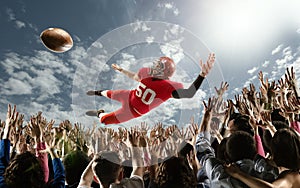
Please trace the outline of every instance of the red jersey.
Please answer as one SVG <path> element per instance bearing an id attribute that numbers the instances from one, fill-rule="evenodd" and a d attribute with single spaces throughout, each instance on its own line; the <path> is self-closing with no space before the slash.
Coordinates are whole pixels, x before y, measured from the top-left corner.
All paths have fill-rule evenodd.
<path id="1" fill-rule="evenodd" d="M 169 80 L 157 79 L 153 77 L 149 74 L 150 70 L 150 68 L 141 68 L 138 73 L 138 75 L 141 81 L 140 82 L 137 88 L 131 91 L 130 95 L 130 99 L 129 103 L 133 110 L 137 112 L 139 114 L 144 114 L 148 112 L 154 108 L 158 106 L 167 100 L 172 97 L 172 92 L 177 89 L 183 89 L 183 87 L 182 83 L 175 82 Z"/>

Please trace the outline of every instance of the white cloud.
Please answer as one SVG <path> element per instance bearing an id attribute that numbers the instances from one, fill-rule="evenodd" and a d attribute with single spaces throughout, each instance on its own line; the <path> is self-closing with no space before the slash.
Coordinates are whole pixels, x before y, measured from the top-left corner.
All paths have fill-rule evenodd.
<path id="1" fill-rule="evenodd" d="M 73 115 L 71 111 L 63 111 L 61 106 L 57 104 L 50 103 L 44 104 L 32 101 L 29 102 L 25 104 L 27 105 L 17 105 L 17 109 L 20 113 L 24 113 L 25 115 L 25 120 L 28 121 L 29 121 L 30 115 L 32 115 L 36 114 L 40 111 L 43 112 L 43 116 L 48 120 L 50 121 L 51 119 L 55 120 L 55 125 L 57 125 L 62 121 L 67 119 L 72 121 L 73 122 L 74 122 Z"/>
<path id="2" fill-rule="evenodd" d="M 258 69 L 258 67 L 253 67 L 253 68 L 247 71 L 247 73 L 251 75 L 255 73 Z"/>
<path id="3" fill-rule="evenodd" d="M 158 7 L 168 9 L 166 10 L 171 10 L 172 12 L 175 16 L 179 15 L 179 10 L 174 3 L 160 3 L 159 2 Z"/>
<path id="4" fill-rule="evenodd" d="M 103 47 L 103 46 L 100 41 L 95 41 L 97 42 L 92 43 L 92 47 L 95 48 L 102 49 Z"/>
<path id="5" fill-rule="evenodd" d="M 28 26 L 36 32 L 38 32 L 39 31 L 36 25 L 32 24 L 33 23 L 28 23 Z"/>
<path id="6" fill-rule="evenodd" d="M 207 92 L 203 91 L 205 90 L 199 89 L 196 93 L 194 97 L 190 99 L 180 99 L 181 101 L 182 106 L 180 108 L 183 110 L 191 110 L 199 108 L 202 105 L 202 101 L 205 99 L 207 99 Z M 190 82 L 189 86 L 191 84 Z"/>
<path id="7" fill-rule="evenodd" d="M 275 60 L 278 69 L 285 69 L 285 66 L 286 68 L 288 64 L 293 58 L 292 52 L 290 47 L 288 47 L 284 49 L 283 52 L 283 58 Z"/>
<path id="8" fill-rule="evenodd" d="M 169 57 L 171 57 L 175 62 L 179 62 L 184 56 L 183 49 L 181 46 L 181 44 L 184 39 L 180 34 L 185 31 L 182 28 L 177 25 L 173 25 L 173 26 L 169 28 L 170 29 L 164 31 L 164 35 L 163 38 L 165 42 L 165 44 L 160 45 L 160 50 L 161 48 L 162 53 Z"/>
<path id="9" fill-rule="evenodd" d="M 183 33 L 184 31 L 184 29 L 178 25 L 169 25 L 168 30 L 167 28 L 164 32 L 164 36 L 163 37 L 164 41 L 171 41 L 177 39 L 178 39 L 179 35 Z"/>
<path id="10" fill-rule="evenodd" d="M 241 87 L 237 87 L 235 88 L 231 91 L 230 92 L 231 96 L 234 96 L 240 93 L 242 89 Z"/>
<path id="11" fill-rule="evenodd" d="M 262 73 L 264 77 L 264 78 L 268 77 L 269 73 L 267 72 L 262 72 Z"/>
<path id="12" fill-rule="evenodd" d="M 145 22 L 144 23 L 143 21 L 142 26 L 141 28 L 143 32 L 148 31 L 152 30 L 151 29 L 151 28 L 147 26 Z"/>
<path id="13" fill-rule="evenodd" d="M 175 16 L 176 14 L 176 16 L 179 15 L 180 11 L 179 13 L 179 9 L 175 8 L 173 12 Z"/>
<path id="14" fill-rule="evenodd" d="M 142 21 L 138 20 L 136 22 L 129 24 L 132 26 L 133 30 L 133 32 L 138 32 L 136 31 L 140 30 L 144 32 L 152 30 L 150 29 L 152 28 L 148 27 L 146 23 Z"/>
<path id="15" fill-rule="evenodd" d="M 285 69 L 287 65 L 287 58 L 282 58 L 284 59 L 278 59 L 275 61 L 278 67 L 276 68 L 281 69 Z"/>
<path id="16" fill-rule="evenodd" d="M 265 61 L 262 66 L 263 67 L 267 67 L 270 63 L 270 61 Z"/>
<path id="17" fill-rule="evenodd" d="M 8 71 L 10 78 L 5 84 L 7 90 L 3 90 L 3 93 L 8 94 L 6 95 L 13 94 L 31 94 L 33 88 L 39 89 L 41 93 L 40 93 L 39 97 L 46 98 L 52 95 L 60 92 L 59 87 L 63 85 L 61 80 L 57 79 L 54 75 L 55 73 L 59 74 L 69 72 L 63 70 L 67 69 L 67 68 L 51 61 L 51 58 L 47 60 L 43 58 L 45 56 L 40 56 L 40 59 L 36 57 L 31 58 L 27 57 L 20 57 L 20 61 L 14 62 L 18 65 L 11 67 Z M 12 60 L 6 58 L 5 62 L 11 62 Z M 46 69 L 40 69 L 43 67 L 49 67 Z M 43 65 L 39 64 L 43 61 Z"/>
<path id="18" fill-rule="evenodd" d="M 86 49 L 80 46 L 74 46 L 72 50 L 70 52 L 69 50 L 69 55 L 70 57 L 69 62 L 70 62 L 74 65 L 82 64 L 81 63 L 82 59 L 84 59 L 84 57 L 86 54 Z"/>
<path id="19" fill-rule="evenodd" d="M 255 75 L 250 78 L 245 82 L 243 87 L 249 87 L 250 84 L 253 83 L 254 80 L 257 79 L 257 75 Z"/>
<path id="20" fill-rule="evenodd" d="M 69 107 L 60 102 L 66 99 L 70 100 L 70 89 L 72 86 L 72 82 L 73 74 L 75 70 L 75 66 L 83 56 L 81 53 L 86 52 L 81 48 L 76 48 L 69 52 L 71 57 L 68 61 L 63 61 L 60 57 L 53 53 L 46 51 L 35 51 L 34 56 L 23 56 L 16 53 L 6 53 L 3 61 L 0 61 L 0 65 L 4 68 L 5 72 L 0 82 L 3 87 L 1 89 L 1 95 L 0 104 L 5 107 L 8 103 L 17 104 L 18 110 L 22 113 L 26 113 L 28 117 L 32 114 L 38 111 L 42 111 L 47 114 L 49 114 L 49 118 L 58 120 L 69 119 L 71 116 L 72 112 L 65 112 L 62 110 Z M 17 95 L 16 97 L 12 97 L 12 95 Z M 28 100 L 28 97 L 34 100 Z M 21 97 L 23 98 L 20 102 Z M 57 97 L 59 95 L 62 97 Z"/>
<path id="21" fill-rule="evenodd" d="M 282 52 L 283 52 L 283 55 L 290 56 L 291 56 L 292 52 L 292 48 L 289 46 L 285 48 L 284 48 Z"/>
<path id="22" fill-rule="evenodd" d="M 183 60 L 184 55 L 183 50 L 180 46 L 180 41 L 174 41 L 171 43 L 167 43 L 163 45 L 160 46 L 160 48 L 162 52 L 165 56 L 170 57 L 176 62 L 179 62 L 182 58 Z"/>
<path id="23" fill-rule="evenodd" d="M 8 78 L 10 79 L 6 82 L 5 83 L 2 88 L 3 89 L 1 93 L 3 93 L 5 95 L 19 95 L 32 94 L 32 88 L 31 84 L 27 81 L 23 80 L 19 80 L 15 78 Z"/>
<path id="24" fill-rule="evenodd" d="M 296 32 L 299 34 L 300 34 L 300 27 L 299 30 L 298 28 Z"/>
<path id="25" fill-rule="evenodd" d="M 7 10 L 6 8 L 6 13 L 8 17 L 8 21 L 13 21 L 15 23 L 15 27 L 18 29 L 24 28 L 26 25 L 25 23 L 19 20 L 17 20 L 16 16 L 13 10 L 9 8 Z"/>
<path id="26" fill-rule="evenodd" d="M 6 8 L 6 12 L 8 16 L 9 21 L 12 21 L 16 19 L 15 15 L 12 9 L 8 8 L 7 10 Z"/>
<path id="27" fill-rule="evenodd" d="M 1 62 L 0 63 L 5 69 L 5 71 L 9 74 L 13 74 L 15 69 L 20 69 L 22 65 L 20 62 L 22 62 L 20 58 L 19 59 L 18 54 L 14 53 L 8 53 L 7 55 L 6 53 L 6 58 Z"/>
<path id="28" fill-rule="evenodd" d="M 280 45 L 278 45 L 274 50 L 273 49 L 271 54 L 273 55 L 276 54 L 281 51 L 281 50 L 283 46 L 281 43 Z"/>
<path id="29" fill-rule="evenodd" d="M 24 22 L 17 20 L 15 22 L 17 29 L 25 28 L 26 24 Z"/>
<path id="30" fill-rule="evenodd" d="M 165 7 L 168 9 L 172 9 L 173 7 L 174 6 L 170 3 L 165 3 Z"/>
<path id="31" fill-rule="evenodd" d="M 146 42 L 149 43 L 153 43 L 154 41 L 154 36 L 149 36 L 147 37 L 146 38 Z"/>

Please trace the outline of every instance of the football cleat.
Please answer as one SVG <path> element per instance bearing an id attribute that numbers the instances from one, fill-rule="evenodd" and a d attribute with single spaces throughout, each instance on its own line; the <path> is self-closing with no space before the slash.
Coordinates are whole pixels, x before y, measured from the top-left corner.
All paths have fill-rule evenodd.
<path id="1" fill-rule="evenodd" d="M 104 90 L 91 90 L 89 91 L 85 94 L 92 96 L 93 95 L 102 96 L 101 92 Z"/>
<path id="2" fill-rule="evenodd" d="M 100 114 L 105 112 L 105 111 L 101 109 L 99 110 L 96 111 L 96 110 L 87 111 L 86 114 L 86 115 L 90 116 L 94 116 L 99 117 Z"/>

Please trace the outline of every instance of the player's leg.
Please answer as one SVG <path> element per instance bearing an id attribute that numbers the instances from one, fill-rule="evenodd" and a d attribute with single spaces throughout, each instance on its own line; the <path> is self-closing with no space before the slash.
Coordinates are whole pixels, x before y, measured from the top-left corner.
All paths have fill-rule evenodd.
<path id="1" fill-rule="evenodd" d="M 106 95 L 106 97 L 110 98 L 110 99 L 118 101 L 122 103 L 122 107 L 123 106 L 129 102 L 130 92 L 132 91 L 128 90 L 107 90 Z"/>
<path id="2" fill-rule="evenodd" d="M 116 124 L 120 123 L 125 122 L 132 119 L 140 116 L 140 115 L 131 110 L 131 108 L 129 102 L 130 91 L 128 90 L 113 90 L 115 91 L 110 91 L 107 93 L 109 98 L 116 100 L 122 103 L 122 107 L 119 109 L 113 112 L 109 113 L 100 113 L 100 115 L 98 117 L 100 118 L 100 122 L 106 124 Z"/>
<path id="3" fill-rule="evenodd" d="M 86 93 L 86 94 L 91 96 L 93 95 L 102 96 L 115 100 L 122 102 L 125 100 L 129 99 L 130 90 L 91 90 Z"/>
<path id="4" fill-rule="evenodd" d="M 111 124 L 117 124 L 128 121 L 132 119 L 141 116 L 135 113 L 132 113 L 130 109 L 122 107 L 123 108 L 121 108 L 114 112 L 108 113 L 100 113 L 98 117 L 100 122 L 106 125 Z"/>
<path id="5" fill-rule="evenodd" d="M 96 116 L 100 118 L 100 122 L 106 124 L 116 124 L 118 123 L 127 121 L 135 117 L 130 114 L 132 114 L 130 110 L 129 103 L 130 90 L 104 90 L 100 92 L 101 96 L 104 96 L 113 100 L 119 101 L 122 105 L 122 106 L 119 110 L 109 113 L 104 113 L 103 110 L 99 113 L 99 109 L 98 111 L 96 110 L 87 111 L 86 114 L 86 115 L 91 116 Z"/>
<path id="6" fill-rule="evenodd" d="M 127 110 L 123 108 L 120 109 L 114 112 L 108 113 L 104 113 L 104 110 L 100 110 L 96 111 L 96 110 L 87 111 L 86 114 L 86 115 L 90 116 L 94 116 L 99 117 L 100 124 L 101 123 L 102 123 L 106 125 L 111 124 L 118 124 L 124 122 L 125 122 L 138 116 L 131 113 L 130 110 Z"/>

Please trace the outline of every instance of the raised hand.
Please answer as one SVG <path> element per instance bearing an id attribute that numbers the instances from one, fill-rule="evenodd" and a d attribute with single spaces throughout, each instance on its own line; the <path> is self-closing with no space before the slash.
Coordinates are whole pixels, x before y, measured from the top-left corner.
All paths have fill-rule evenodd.
<path id="1" fill-rule="evenodd" d="M 6 118 L 5 127 L 4 127 L 2 139 L 10 139 L 12 135 L 11 136 L 12 132 L 12 131 L 18 122 L 17 121 L 19 114 L 16 110 L 16 105 L 14 105 L 13 109 L 11 109 L 11 105 L 9 103 L 8 108 L 7 114 Z"/>
<path id="2" fill-rule="evenodd" d="M 261 113 L 261 118 L 262 122 L 259 126 L 263 128 L 264 129 L 265 129 L 269 130 L 272 136 L 275 134 L 276 130 L 277 129 L 273 126 L 271 118 L 271 113 L 269 111 L 265 111 Z"/>
<path id="3" fill-rule="evenodd" d="M 158 141 L 162 142 L 166 139 L 165 136 L 165 129 L 163 128 L 163 124 L 160 122 L 156 124 L 156 137 L 160 140 Z"/>
<path id="4" fill-rule="evenodd" d="M 291 113 L 292 112 L 296 114 L 299 114 L 300 112 L 300 102 L 296 96 L 292 96 L 288 98 L 288 103 L 291 109 Z"/>
<path id="5" fill-rule="evenodd" d="M 142 133 L 141 132 L 139 139 L 138 144 L 139 142 L 139 147 L 141 147 L 146 148 L 147 146 L 147 135 L 145 135 Z"/>
<path id="6" fill-rule="evenodd" d="M 191 134 L 192 135 L 191 140 L 191 144 L 194 146 L 196 144 L 196 140 L 197 136 L 199 133 L 199 125 L 193 121 L 195 120 L 193 118 L 191 121 L 191 125 L 188 127 Z"/>
<path id="7" fill-rule="evenodd" d="M 1 121 L 0 119 L 0 138 L 2 138 L 3 133 L 5 126 L 5 121 Z"/>
<path id="8" fill-rule="evenodd" d="M 226 82 L 221 82 L 220 88 L 219 89 L 215 87 L 214 87 L 216 92 L 218 96 L 218 98 L 222 97 L 224 93 L 228 90 L 229 84 Z"/>
<path id="9" fill-rule="evenodd" d="M 106 150 L 108 145 L 107 146 L 105 137 L 106 135 L 105 131 L 106 133 L 106 128 L 99 127 L 96 131 L 95 134 L 95 138 L 94 138 L 96 141 L 95 151 L 99 152 L 100 151 Z M 99 147 L 96 147 L 97 146 Z"/>
<path id="10" fill-rule="evenodd" d="M 254 105 L 255 104 L 250 103 L 246 98 L 242 98 L 242 96 L 237 96 L 236 94 L 235 99 L 236 99 L 236 103 L 235 105 L 237 109 L 239 112 L 240 113 L 245 115 L 249 115 L 251 113 L 251 109 L 254 113 L 254 110 L 257 110 L 256 109 Z M 256 113 L 257 111 L 255 111 Z"/>
<path id="11" fill-rule="evenodd" d="M 219 125 L 216 121 L 212 121 L 211 124 L 211 132 L 210 132 L 212 136 L 216 138 L 218 142 L 218 143 L 222 143 L 221 142 L 223 139 L 223 137 L 219 131 Z"/>
<path id="12" fill-rule="evenodd" d="M 292 66 L 290 72 L 288 67 L 287 70 L 287 74 L 286 72 L 285 77 L 290 86 L 294 91 L 297 98 L 299 98 L 300 96 L 300 92 L 298 86 L 297 81 L 294 70 L 293 71 L 293 67 Z"/>
<path id="13" fill-rule="evenodd" d="M 149 127 L 146 122 L 141 122 L 140 129 L 142 135 L 146 135 L 149 130 Z"/>
<path id="14" fill-rule="evenodd" d="M 23 152 L 28 151 L 28 148 L 26 143 L 26 139 L 24 134 L 20 134 L 19 137 L 16 147 L 16 150 L 20 152 L 18 153 L 25 153 Z"/>
<path id="15" fill-rule="evenodd" d="M 139 145 L 140 136 L 140 132 L 138 132 L 137 128 L 131 128 L 131 130 L 128 135 L 128 139 L 131 144 L 132 147 L 138 147 Z"/>
<path id="16" fill-rule="evenodd" d="M 290 91 L 286 80 L 282 78 L 278 80 L 278 82 L 277 86 L 278 90 L 277 93 L 280 95 L 278 96 L 284 97 L 281 99 L 284 99 L 289 92 L 290 94 Z"/>
<path id="17" fill-rule="evenodd" d="M 213 98 L 209 98 L 207 103 L 207 105 L 205 101 L 203 101 L 204 109 L 206 111 L 212 111 L 213 108 L 215 103 L 215 102 L 214 98 L 215 100 L 214 96 Z"/>
<path id="18" fill-rule="evenodd" d="M 266 102 L 264 103 L 268 102 L 268 98 L 267 93 L 268 93 L 268 89 L 269 83 L 268 85 L 268 80 L 267 78 L 265 83 L 264 80 L 264 79 L 262 71 L 260 71 L 259 73 L 259 77 L 258 75 L 261 85 L 260 90 L 263 102 Z"/>
<path id="19" fill-rule="evenodd" d="M 170 127 L 169 125 L 170 133 L 170 137 L 174 138 L 173 139 L 173 140 L 177 140 L 178 144 L 179 143 L 184 140 L 184 139 L 183 135 L 182 135 L 180 130 L 178 126 L 176 125 L 171 125 Z"/>
<path id="20" fill-rule="evenodd" d="M 113 69 L 121 72 L 123 70 L 120 66 L 116 64 L 113 64 L 111 65 Z"/>
<path id="21" fill-rule="evenodd" d="M 24 135 L 22 135 L 23 131 L 26 127 L 25 125 L 23 128 L 24 114 L 20 114 L 19 117 L 18 119 L 17 117 L 16 123 L 14 128 L 12 138 L 12 142 L 11 140 L 13 147 L 12 145 L 13 149 L 13 150 L 17 149 L 21 147 L 23 147 L 19 145 L 26 145 L 26 143 L 21 141 L 24 141 Z M 23 140 L 20 139 L 23 138 Z M 18 151 L 20 151 L 19 149 Z"/>
<path id="22" fill-rule="evenodd" d="M 228 89 L 229 84 L 226 82 L 221 82 L 220 88 L 214 87 L 217 94 L 215 105 L 215 107 L 213 109 L 213 116 L 216 117 L 223 117 L 225 113 L 225 108 L 226 104 L 227 103 L 223 102 L 223 95 Z"/>
<path id="23" fill-rule="evenodd" d="M 227 121 L 228 122 L 230 117 L 235 111 L 234 104 L 232 100 L 230 99 L 227 100 L 227 105 L 225 113 L 223 120 L 223 124 L 226 125 L 227 125 Z"/>
<path id="24" fill-rule="evenodd" d="M 292 95 L 288 97 L 284 103 L 280 106 L 282 110 L 281 115 L 285 117 L 291 123 L 295 121 L 295 115 L 299 113 L 300 107 L 300 102 L 296 96 L 294 95 Z"/>
<path id="25" fill-rule="evenodd" d="M 208 101 L 207 105 L 204 100 L 203 103 L 205 112 L 202 118 L 202 121 L 200 127 L 200 132 L 210 131 L 210 124 L 212 116 L 212 110 L 214 106 L 214 102 L 215 102 L 214 98 L 209 98 Z"/>
<path id="26" fill-rule="evenodd" d="M 140 134 L 141 136 L 140 132 L 138 132 L 137 128 L 132 127 L 130 131 L 127 132 L 127 144 L 129 140 L 129 144 L 130 142 L 129 147 L 131 148 L 132 156 L 132 163 L 134 167 L 132 174 L 137 175 L 141 177 L 143 176 L 144 170 L 143 166 L 144 162 L 142 158 L 142 154 L 139 146 Z"/>
<path id="27" fill-rule="evenodd" d="M 241 95 L 235 95 L 234 98 L 235 98 L 235 102 L 234 105 L 238 111 L 244 111 L 242 103 L 243 99 Z"/>
<path id="28" fill-rule="evenodd" d="M 255 107 L 257 103 L 257 94 L 254 84 L 251 83 L 250 85 L 250 89 L 248 93 L 247 94 L 247 98 L 251 104 L 253 104 Z"/>
<path id="29" fill-rule="evenodd" d="M 182 127 L 180 131 L 182 140 L 189 140 L 189 132 L 188 128 Z"/>
<path id="30" fill-rule="evenodd" d="M 267 77 L 265 82 L 264 83 L 263 76 L 263 75 L 261 71 L 259 73 L 259 78 L 261 85 L 260 90 L 262 98 L 262 101 L 268 105 L 265 105 L 266 108 L 271 108 L 271 106 L 273 99 L 276 95 L 276 92 L 277 86 L 274 81 L 270 83 L 269 82 Z"/>
<path id="31" fill-rule="evenodd" d="M 215 55 L 214 53 L 210 53 L 207 61 L 205 65 L 202 61 L 201 59 L 200 62 L 201 71 L 200 75 L 204 77 L 209 73 L 213 66 L 215 62 Z"/>
<path id="32" fill-rule="evenodd" d="M 40 123 L 41 116 L 37 115 L 39 116 L 33 117 L 35 116 L 31 116 L 30 121 L 30 126 L 29 126 L 31 131 L 31 135 L 35 140 L 36 143 L 42 142 L 43 140 L 43 129 Z"/>
<path id="33" fill-rule="evenodd" d="M 54 129 L 53 133 L 48 136 L 47 137 L 45 140 L 46 145 L 48 149 L 52 148 L 56 148 L 57 144 L 59 140 L 57 139 L 56 138 L 57 133 L 57 129 Z"/>
<path id="34" fill-rule="evenodd" d="M 187 159 L 194 172 L 195 176 L 197 176 L 197 173 L 200 168 L 200 164 L 196 155 L 195 150 L 196 149 L 192 150 L 186 155 L 186 157 Z"/>
<path id="35" fill-rule="evenodd" d="M 163 157 L 165 157 L 172 156 L 176 154 L 177 152 L 177 148 L 178 150 L 177 146 L 178 146 L 174 140 L 170 139 L 171 140 L 165 141 L 163 145 L 164 145 L 164 149 L 166 156 Z"/>
<path id="36" fill-rule="evenodd" d="M 159 157 L 161 157 L 160 155 L 161 145 L 157 144 L 158 143 L 154 143 L 150 145 L 149 146 L 149 152 L 151 156 L 151 163 L 153 164 L 155 164 L 159 161 L 157 161 Z"/>
<path id="37" fill-rule="evenodd" d="M 296 80 L 295 73 L 293 70 L 293 67 L 291 67 L 290 71 L 288 67 L 286 69 L 286 75 L 287 81 L 288 81 L 290 85 L 294 85 Z"/>
<path id="38" fill-rule="evenodd" d="M 50 155 L 52 159 L 57 158 L 59 158 L 59 156 L 57 152 L 57 148 L 59 140 L 60 139 L 56 139 L 57 137 L 56 138 L 57 133 L 57 129 L 54 129 L 54 130 L 53 134 L 50 134 L 47 138 L 46 140 L 45 138 L 46 147 L 46 151 L 49 152 Z"/>

